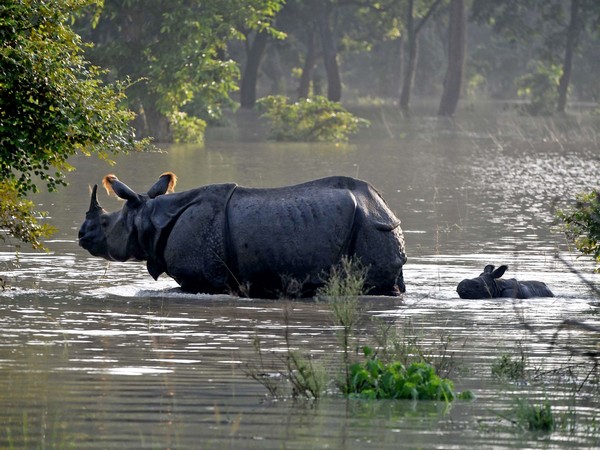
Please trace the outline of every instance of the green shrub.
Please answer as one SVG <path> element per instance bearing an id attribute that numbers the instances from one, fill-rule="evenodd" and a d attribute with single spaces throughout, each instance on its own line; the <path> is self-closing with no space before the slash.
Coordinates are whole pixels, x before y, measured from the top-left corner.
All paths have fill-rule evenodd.
<path id="1" fill-rule="evenodd" d="M 492 375 L 498 378 L 513 381 L 518 380 L 522 380 L 525 378 L 526 360 L 524 354 L 522 353 L 520 358 L 513 359 L 510 355 L 505 353 L 500 356 L 492 365 L 491 371 Z"/>
<path id="2" fill-rule="evenodd" d="M 321 141 L 333 142 L 346 141 L 349 135 L 356 133 L 359 127 L 369 125 L 368 121 L 358 118 L 343 108 L 340 103 L 330 101 L 320 95 L 309 99 L 304 99 L 292 104 L 288 104 L 288 98 L 283 96 L 267 96 L 257 101 L 263 117 L 267 118 L 271 123 L 270 137 L 278 141 L 304 141 L 308 142 Z"/>
<path id="3" fill-rule="evenodd" d="M 407 367 L 398 362 L 386 364 L 376 357 L 371 347 L 364 347 L 364 353 L 367 358 L 366 362 L 353 364 L 350 368 L 351 382 L 348 387 L 347 395 L 354 397 L 372 399 L 402 399 L 425 400 L 443 400 L 449 403 L 456 398 L 452 381 L 440 378 L 431 365 L 424 363 L 413 363 Z"/>
<path id="4" fill-rule="evenodd" d="M 596 261 L 600 264 L 600 191 L 594 190 L 588 193 L 580 193 L 576 198 L 576 202 L 574 206 L 567 210 L 561 210 L 557 214 L 563 223 L 563 229 L 568 239 L 573 242 L 576 248 L 584 254 L 593 256 Z"/>
<path id="5" fill-rule="evenodd" d="M 538 62 L 535 72 L 524 75 L 517 80 L 519 98 L 520 97 L 528 99 L 530 102 L 523 107 L 524 112 L 536 116 L 551 116 L 556 109 L 558 98 L 558 88 L 561 71 L 560 66 L 546 66 Z"/>

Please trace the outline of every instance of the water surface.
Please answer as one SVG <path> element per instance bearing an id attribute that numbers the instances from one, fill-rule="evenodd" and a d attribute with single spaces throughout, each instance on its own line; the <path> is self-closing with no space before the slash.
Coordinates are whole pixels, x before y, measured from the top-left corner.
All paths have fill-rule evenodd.
<path id="1" fill-rule="evenodd" d="M 598 285 L 591 262 L 574 254 L 554 225 L 554 208 L 579 191 L 597 186 L 600 163 L 595 133 L 580 141 L 558 137 L 560 130 L 537 124 L 538 137 L 516 119 L 496 117 L 476 127 L 472 117 L 450 122 L 428 117 L 399 122 L 392 114 L 372 112 L 379 122 L 345 145 L 266 142 L 264 126 L 251 116 L 241 115 L 229 127 L 211 131 L 204 146 L 170 146 L 159 152 L 118 156 L 115 167 L 84 157 L 75 159 L 69 187 L 36 200 L 59 231 L 48 244 L 50 253 L 33 253 L 8 243 L 0 254 L 0 274 L 8 286 L 0 295 L 0 424 L 0 447 L 17 448 L 466 448 L 593 448 L 600 445 L 598 394 L 593 376 L 584 383 L 592 364 L 561 347 L 596 348 L 599 336 L 573 328 L 558 333 L 557 346 L 548 344 L 560 324 L 567 319 L 598 325 L 597 298 L 567 263 Z M 294 302 L 182 294 L 168 277 L 153 281 L 141 262 L 111 263 L 92 257 L 77 246 L 76 235 L 89 203 L 89 187 L 111 171 L 136 191 L 144 191 L 167 169 L 179 175 L 178 191 L 204 184 L 231 181 L 250 186 L 278 186 L 336 174 L 360 177 L 375 185 L 402 221 L 409 259 L 404 271 L 407 293 L 403 298 L 364 297 L 365 314 L 358 333 L 365 344 L 381 322 L 412 335 L 434 355 L 440 355 L 441 343 L 449 342 L 457 391 L 471 389 L 477 399 L 448 406 L 434 402 L 387 401 L 367 402 L 329 396 L 319 402 L 273 401 L 247 373 L 259 361 L 252 342 L 260 340 L 267 366 L 277 367 L 286 348 L 285 328 L 293 345 L 336 372 L 341 360 L 327 304 L 311 299 Z M 466 301 L 458 299 L 454 288 L 462 278 L 475 276 L 488 264 L 509 264 L 511 276 L 546 281 L 557 296 L 551 299 Z M 565 426 L 546 436 L 520 430 L 506 419 L 518 398 L 550 402 Z M 516 383 L 504 383 L 491 376 L 491 366 L 504 351 L 514 355 L 521 346 L 528 357 L 528 366 L 537 379 Z M 119 201 L 101 194 L 100 201 L 108 211 L 121 207 Z M 535 334 L 522 327 L 525 322 L 535 329 Z"/>

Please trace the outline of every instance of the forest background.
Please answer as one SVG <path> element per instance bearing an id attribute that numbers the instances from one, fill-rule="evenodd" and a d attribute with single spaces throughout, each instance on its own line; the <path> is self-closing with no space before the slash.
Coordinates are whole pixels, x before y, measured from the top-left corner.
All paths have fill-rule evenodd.
<path id="1" fill-rule="evenodd" d="M 567 100 L 597 104 L 600 93 L 600 52 L 598 42 L 600 3 L 592 0 L 298 0 L 202 1 L 106 1 L 94 20 L 79 21 L 79 32 L 95 45 L 87 52 L 92 62 L 108 69 L 115 79 L 140 80 L 127 91 L 130 108 L 137 113 L 135 126 L 139 136 L 152 136 L 160 141 L 193 140 L 202 137 L 202 120 L 212 124 L 219 122 L 223 109 L 234 106 L 233 100 L 244 108 L 253 108 L 257 98 L 277 93 L 293 100 L 322 94 L 332 101 L 382 101 L 397 104 L 402 111 L 409 112 L 415 100 L 437 100 L 437 114 L 453 116 L 460 99 L 522 100 L 528 104 L 526 111 L 534 115 L 565 111 Z"/>
<path id="2" fill-rule="evenodd" d="M 546 115 L 584 110 L 595 113 L 600 96 L 600 45 L 600 2 L 593 0 L 435 0 L 151 0 L 32 0 L 23 2 L 9 0 L 0 7 L 0 208 L 0 237 L 10 235 L 41 248 L 40 238 L 52 232 L 46 224 L 39 225 L 33 203 L 26 198 L 42 184 L 52 190 L 65 183 L 64 174 L 72 169 L 66 160 L 78 151 L 103 157 L 147 145 L 146 137 L 156 142 L 202 142 L 206 126 L 222 124 L 225 111 L 254 108 L 257 100 L 265 95 L 284 95 L 292 101 L 319 95 L 348 104 L 390 104 L 406 115 L 414 114 L 416 104 L 427 105 L 424 114 L 454 116 L 460 102 L 494 101 L 528 114 Z"/>

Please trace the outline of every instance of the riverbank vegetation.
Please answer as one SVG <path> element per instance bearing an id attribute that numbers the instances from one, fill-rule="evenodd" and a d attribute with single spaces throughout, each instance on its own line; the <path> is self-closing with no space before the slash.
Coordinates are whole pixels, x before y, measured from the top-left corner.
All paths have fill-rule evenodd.
<path id="1" fill-rule="evenodd" d="M 592 256 L 597 263 L 600 264 L 600 191 L 594 189 L 590 192 L 581 193 L 576 197 L 575 202 L 570 208 L 558 211 L 558 217 L 563 223 L 563 229 L 569 241 L 583 254 Z M 600 273 L 600 266 L 595 270 Z"/>
<path id="2" fill-rule="evenodd" d="M 38 191 L 40 184 L 53 191 L 66 184 L 65 176 L 72 168 L 68 162 L 68 158 L 79 152 L 107 159 L 112 154 L 137 148 L 142 144 L 136 141 L 130 123 L 134 116 L 133 112 L 122 107 L 127 86 L 125 82 L 103 83 L 102 78 L 105 74 L 100 68 L 89 63 L 84 56 L 84 44 L 79 36 L 67 25 L 73 15 L 87 2 L 79 0 L 50 0 L 41 2 L 9 2 L 0 7 L 0 182 L 0 240 L 11 236 L 38 249 L 43 247 L 41 240 L 52 232 L 52 227 L 38 220 L 44 213 L 37 212 L 34 203 L 26 197 Z"/>

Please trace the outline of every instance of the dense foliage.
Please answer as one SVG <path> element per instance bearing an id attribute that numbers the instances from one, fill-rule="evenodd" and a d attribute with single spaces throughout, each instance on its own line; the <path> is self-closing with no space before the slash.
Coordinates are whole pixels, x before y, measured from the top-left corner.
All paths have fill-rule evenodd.
<path id="1" fill-rule="evenodd" d="M 0 238 L 12 235 L 38 248 L 42 246 L 39 240 L 50 232 L 49 226 L 38 224 L 33 204 L 25 199 L 26 194 L 37 192 L 40 182 L 52 191 L 65 184 L 64 173 L 72 169 L 66 160 L 78 151 L 107 157 L 111 153 L 133 148 L 136 144 L 129 122 L 134 117 L 131 112 L 120 107 L 124 94 L 122 84 L 105 85 L 100 81 L 101 69 L 87 63 L 82 54 L 83 45 L 80 38 L 69 26 L 72 15 L 89 2 L 85 0 L 61 0 L 19 1 L 10 0 L 3 3 L 0 9 Z"/>
<path id="2" fill-rule="evenodd" d="M 324 141 L 335 142 L 347 140 L 349 135 L 356 133 L 360 126 L 366 126 L 369 122 L 355 116 L 349 112 L 337 102 L 330 101 L 321 96 L 317 96 L 290 104 L 285 96 L 267 96 L 258 101 L 259 108 L 263 111 L 262 116 L 268 119 L 271 125 L 270 137 L 279 141 Z"/>
<path id="3" fill-rule="evenodd" d="M 365 362 L 352 364 L 350 368 L 351 381 L 346 394 L 352 396 L 370 399 L 401 399 L 424 400 L 442 400 L 446 402 L 452 402 L 456 397 L 452 381 L 440 378 L 431 365 L 423 362 L 415 362 L 406 367 L 399 362 L 385 363 L 375 356 L 373 350 L 369 347 L 364 347 L 364 353 L 367 358 Z"/>
<path id="4" fill-rule="evenodd" d="M 128 77 L 136 82 L 127 90 L 128 104 L 138 115 L 135 125 L 140 136 L 153 136 L 159 141 L 202 142 L 206 120 L 219 120 L 223 107 L 234 107 L 229 93 L 236 91 L 240 68 L 227 54 L 227 43 L 244 39 L 243 31 L 248 29 L 271 30 L 270 23 L 282 4 L 280 0 L 202 0 L 155 0 L 151 2 L 140 0 L 105 0 L 99 10 L 92 8 L 78 26 L 84 37 L 96 44 L 88 52 L 90 58 L 99 65 L 110 69 L 110 76 L 121 78 Z"/>
<path id="5" fill-rule="evenodd" d="M 574 206 L 569 209 L 557 212 L 559 217 L 563 222 L 563 228 L 568 239 L 572 241 L 577 249 L 581 252 L 587 255 L 592 255 L 599 264 L 600 262 L 600 191 L 594 190 L 587 193 L 582 193 L 577 196 Z"/>

